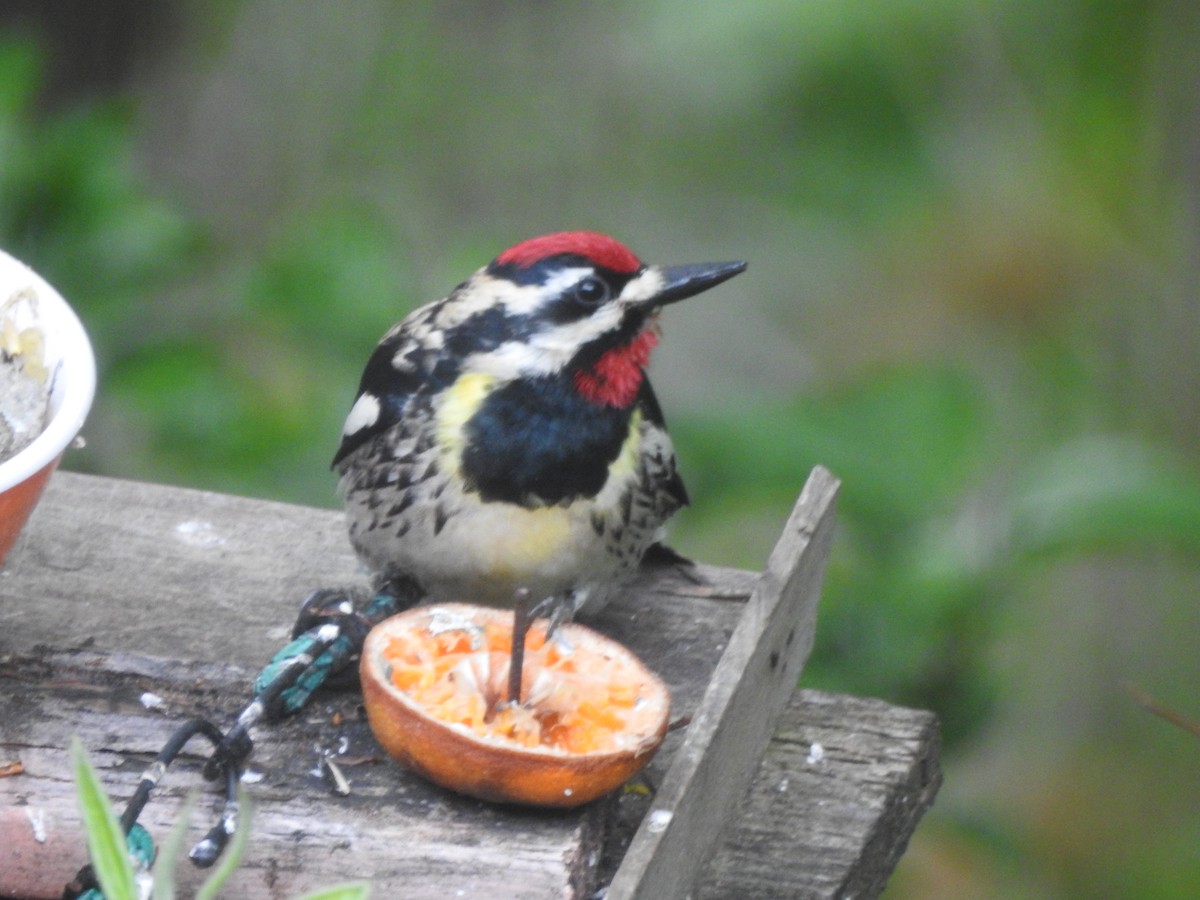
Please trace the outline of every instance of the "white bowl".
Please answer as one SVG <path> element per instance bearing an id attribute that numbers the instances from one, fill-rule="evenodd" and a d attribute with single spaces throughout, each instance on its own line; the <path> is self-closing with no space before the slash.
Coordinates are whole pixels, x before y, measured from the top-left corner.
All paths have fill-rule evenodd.
<path id="1" fill-rule="evenodd" d="M 0 464 L 0 565 L 6 555 L 65 450 L 78 434 L 86 418 L 94 396 L 96 380 L 95 361 L 90 341 L 79 319 L 59 293 L 29 267 L 0 250 L 0 304 L 22 289 L 32 289 L 37 299 L 36 323 L 43 331 L 45 360 L 51 379 L 48 422 L 41 434 L 15 456 Z"/>

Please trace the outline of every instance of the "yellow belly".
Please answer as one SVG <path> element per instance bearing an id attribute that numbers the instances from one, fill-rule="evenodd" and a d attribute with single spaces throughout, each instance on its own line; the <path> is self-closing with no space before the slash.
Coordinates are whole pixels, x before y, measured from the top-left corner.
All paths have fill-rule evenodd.
<path id="1" fill-rule="evenodd" d="M 560 507 L 529 510 L 510 506 L 499 518 L 499 529 L 488 529 L 488 539 L 479 545 L 478 550 L 485 567 L 495 578 L 519 581 L 528 574 L 555 569 L 554 560 L 570 551 L 572 543 L 572 520 L 568 510 Z"/>
<path id="2" fill-rule="evenodd" d="M 527 509 L 507 504 L 473 504 L 459 510 L 447 523 L 436 539 L 425 544 L 421 559 L 410 562 L 431 594 L 440 599 L 460 599 L 502 605 L 509 604 L 516 589 L 527 588 L 536 596 L 542 597 L 567 591 L 589 581 L 605 579 L 615 573 L 619 562 L 609 554 L 590 522 L 590 504 L 574 504 L 569 507 Z"/>

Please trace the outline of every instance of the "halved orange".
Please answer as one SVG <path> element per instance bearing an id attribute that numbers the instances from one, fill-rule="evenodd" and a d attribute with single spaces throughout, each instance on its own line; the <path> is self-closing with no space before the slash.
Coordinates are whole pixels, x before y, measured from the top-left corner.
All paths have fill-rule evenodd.
<path id="1" fill-rule="evenodd" d="M 566 623 L 547 641 L 545 621 L 534 622 L 527 635 L 520 704 L 510 704 L 507 696 L 514 613 L 494 608 L 450 603 L 412 609 L 384 621 L 368 634 L 361 657 L 361 678 L 367 717 L 378 741 L 389 754 L 443 787 L 485 800 L 555 807 L 574 807 L 608 793 L 627 781 L 651 759 L 665 736 L 669 718 L 669 693 L 665 684 L 622 645 L 584 626 Z"/>

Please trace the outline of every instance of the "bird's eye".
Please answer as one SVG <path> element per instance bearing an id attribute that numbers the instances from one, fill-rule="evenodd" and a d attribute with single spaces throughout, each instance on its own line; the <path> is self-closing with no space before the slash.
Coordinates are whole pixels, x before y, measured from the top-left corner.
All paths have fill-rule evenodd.
<path id="1" fill-rule="evenodd" d="M 597 306 L 609 299 L 610 293 L 608 285 L 598 277 L 590 276 L 583 279 L 576 284 L 574 290 L 574 298 L 583 305 L 590 306 Z"/>

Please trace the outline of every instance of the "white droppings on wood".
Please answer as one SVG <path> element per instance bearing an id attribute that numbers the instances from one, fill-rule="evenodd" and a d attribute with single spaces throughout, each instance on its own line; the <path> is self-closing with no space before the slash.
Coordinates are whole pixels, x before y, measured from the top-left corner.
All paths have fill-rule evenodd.
<path id="1" fill-rule="evenodd" d="M 44 811 L 40 808 L 30 806 L 25 808 L 25 814 L 30 824 L 33 837 L 36 842 L 41 843 L 45 843 L 47 838 Z"/>
<path id="2" fill-rule="evenodd" d="M 175 535 L 181 542 L 190 546 L 202 548 L 212 548 L 222 546 L 227 543 L 210 522 L 199 520 L 189 520 L 179 523 L 175 528 Z"/>
<path id="3" fill-rule="evenodd" d="M 658 809 L 652 811 L 647 818 L 647 828 L 652 833 L 658 833 L 664 831 L 671 822 L 673 815 L 672 811 L 663 809 Z"/>

